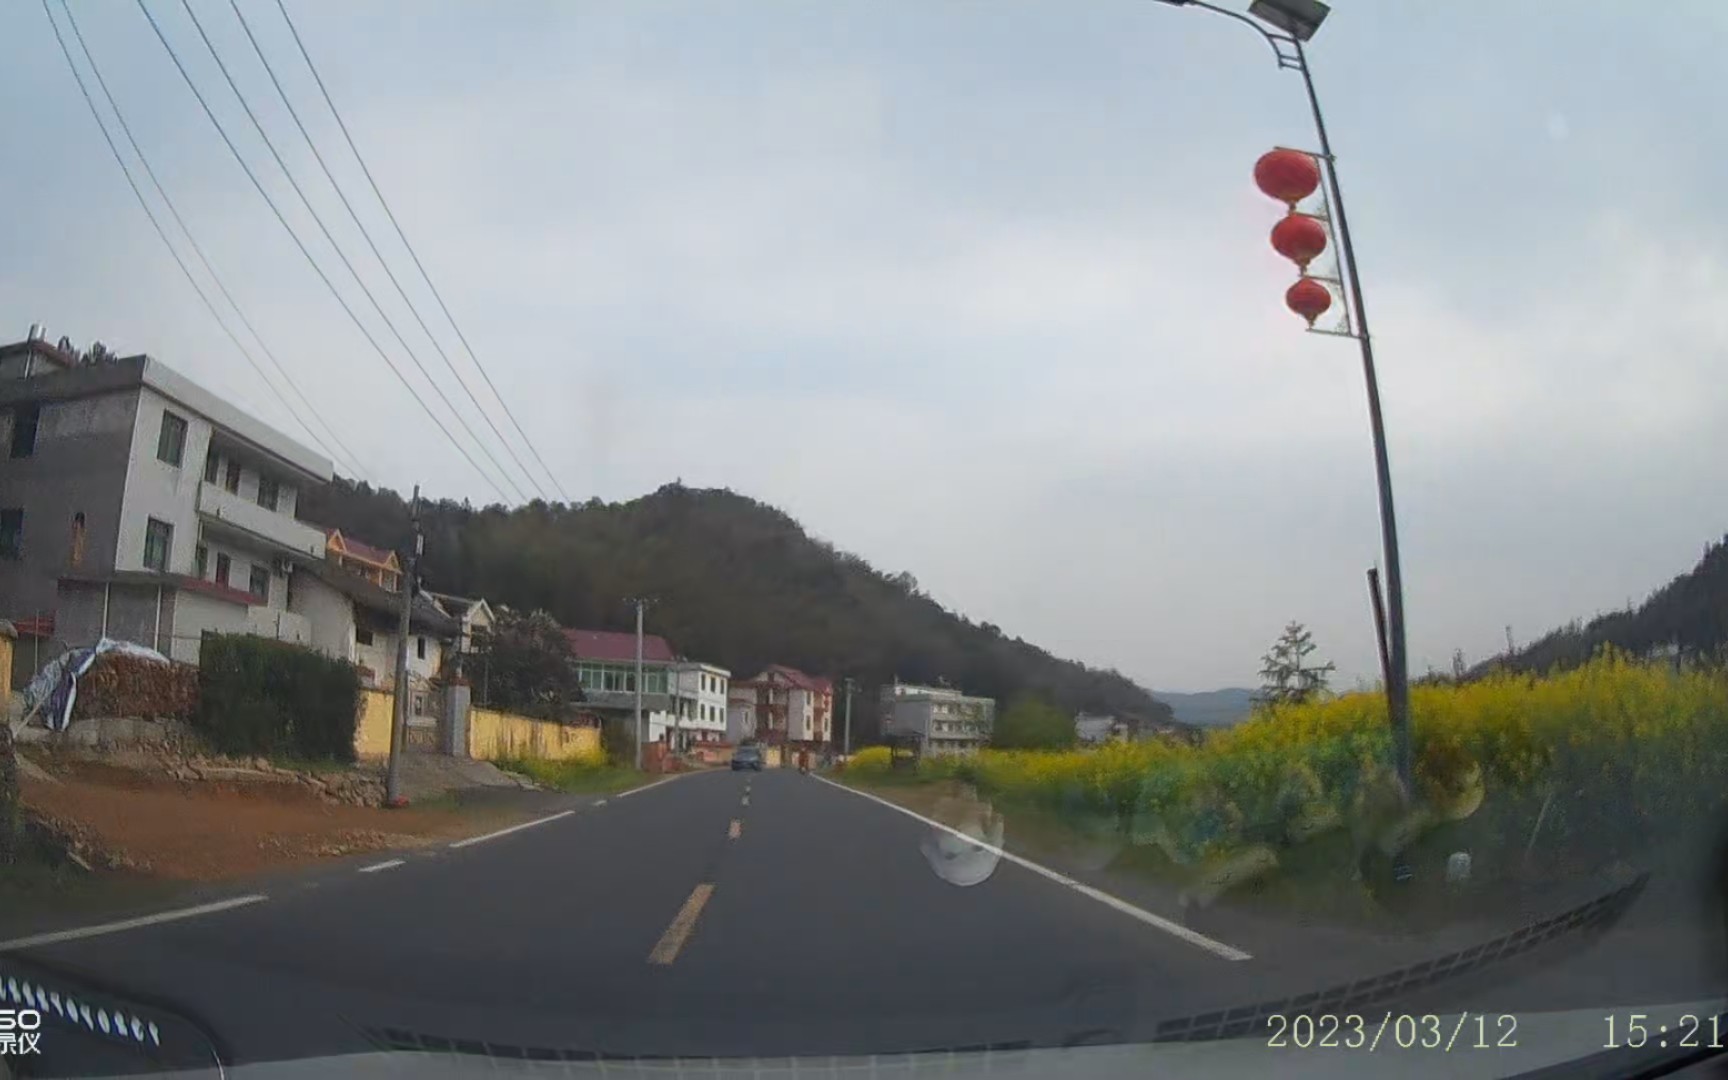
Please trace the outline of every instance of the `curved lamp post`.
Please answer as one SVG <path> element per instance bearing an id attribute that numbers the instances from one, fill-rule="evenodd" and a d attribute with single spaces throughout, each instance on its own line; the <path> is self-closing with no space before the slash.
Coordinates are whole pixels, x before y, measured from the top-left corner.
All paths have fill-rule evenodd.
<path id="1" fill-rule="evenodd" d="M 1360 278 L 1328 136 L 1303 45 L 1316 32 L 1330 10 L 1317 0 L 1254 0 L 1248 9 L 1253 18 L 1198 0 L 1160 0 L 1173 6 L 1203 9 L 1237 21 L 1253 29 L 1271 46 L 1281 68 L 1295 70 L 1302 75 L 1319 143 L 1318 159 L 1323 163 L 1330 205 L 1337 230 L 1343 268 L 1347 327 L 1342 334 L 1355 337 L 1360 346 L 1374 449 L 1386 573 L 1388 622 L 1385 682 L 1397 773 L 1406 800 L 1413 794 L 1406 641 L 1399 551 L 1384 422 Z M 1296 294 L 1306 284 L 1325 290 L 1305 277 L 1291 291 L 1291 307 L 1303 315 Z M 1319 296 L 1309 296 L 1310 306 L 1319 306 Z"/>

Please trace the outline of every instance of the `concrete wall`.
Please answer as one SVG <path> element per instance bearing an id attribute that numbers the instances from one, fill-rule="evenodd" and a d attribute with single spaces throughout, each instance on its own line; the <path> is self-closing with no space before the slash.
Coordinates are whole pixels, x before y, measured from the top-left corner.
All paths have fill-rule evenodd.
<path id="1" fill-rule="evenodd" d="M 310 646 L 327 657 L 356 662 L 354 607 L 349 598 L 311 573 L 298 571 L 288 579 L 289 610 L 306 618 L 310 628 Z"/>
<path id="2" fill-rule="evenodd" d="M 172 650 L 169 654 L 171 659 L 198 664 L 203 632 L 228 633 L 248 632 L 247 608 L 243 605 L 188 590 L 176 590 L 174 610 Z"/>
<path id="3" fill-rule="evenodd" d="M 193 574 L 194 547 L 198 538 L 197 495 L 212 429 L 209 421 L 180 406 L 171 403 L 150 388 L 140 389 L 130 445 L 131 468 L 127 475 L 120 516 L 120 528 L 114 568 L 118 570 L 142 570 L 148 518 L 169 522 L 173 529 L 167 571 L 179 574 Z M 158 460 L 157 449 L 164 412 L 171 412 L 188 422 L 182 463 L 178 467 Z"/>
<path id="4" fill-rule="evenodd" d="M 35 454 L 25 458 L 8 458 L 15 412 L 0 409 L 0 507 L 24 510 L 21 559 L 0 562 L 0 617 L 18 618 L 54 610 L 57 578 L 71 568 L 74 514 L 85 514 L 84 549 L 77 569 L 90 573 L 113 569 L 128 456 L 130 451 L 138 391 L 132 390 L 72 400 L 41 403 Z"/>
<path id="5" fill-rule="evenodd" d="M 599 729 L 560 724 L 482 708 L 473 708 L 469 715 L 468 748 L 470 757 L 487 760 L 509 757 L 523 757 L 553 760 L 585 760 L 600 764 L 604 759 Z"/>
<path id="6" fill-rule="evenodd" d="M 388 692 L 362 688 L 356 728 L 355 743 L 357 755 L 363 758 L 388 757 L 393 713 L 393 697 Z"/>

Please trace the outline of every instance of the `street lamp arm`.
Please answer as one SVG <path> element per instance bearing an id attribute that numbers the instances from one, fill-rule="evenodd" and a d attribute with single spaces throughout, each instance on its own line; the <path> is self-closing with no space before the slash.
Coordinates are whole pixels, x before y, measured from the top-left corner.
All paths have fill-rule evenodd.
<path id="1" fill-rule="evenodd" d="M 1296 46 L 1295 39 L 1269 31 L 1260 23 L 1247 15 L 1201 0 L 1160 0 L 1175 6 L 1200 8 L 1234 20 L 1248 27 L 1263 39 L 1273 51 L 1281 66 L 1288 66 L 1289 56 L 1281 46 Z"/>

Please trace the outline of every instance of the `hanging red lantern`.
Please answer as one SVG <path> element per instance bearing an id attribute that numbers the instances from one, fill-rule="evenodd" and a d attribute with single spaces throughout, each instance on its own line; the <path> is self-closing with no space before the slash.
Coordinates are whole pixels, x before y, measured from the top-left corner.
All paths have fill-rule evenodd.
<path id="1" fill-rule="evenodd" d="M 1261 156 L 1254 166 L 1254 180 L 1260 190 L 1270 197 L 1284 202 L 1291 207 L 1314 192 L 1319 186 L 1320 176 L 1317 160 L 1311 155 L 1291 149 L 1276 149 Z"/>
<path id="2" fill-rule="evenodd" d="M 1305 319 L 1311 329 L 1317 319 L 1330 308 L 1332 301 L 1331 293 L 1324 285 L 1312 278 L 1302 277 L 1287 290 L 1285 301 L 1288 308 Z"/>
<path id="3" fill-rule="evenodd" d="M 1310 262 L 1325 250 L 1328 240 L 1326 228 L 1320 219 L 1310 215 L 1292 212 L 1276 224 L 1271 232 L 1271 246 L 1281 254 L 1295 262 L 1303 272 Z"/>

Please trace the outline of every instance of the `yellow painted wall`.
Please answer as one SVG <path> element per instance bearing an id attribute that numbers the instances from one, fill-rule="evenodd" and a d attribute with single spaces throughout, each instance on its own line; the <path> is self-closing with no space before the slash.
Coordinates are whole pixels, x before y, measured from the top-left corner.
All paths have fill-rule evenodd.
<path id="1" fill-rule="evenodd" d="M 591 759 L 597 761 L 603 759 L 599 729 L 591 727 L 575 727 L 482 708 L 472 708 L 469 715 L 468 736 L 469 757 L 488 761 L 504 757 L 526 757 L 553 760 Z"/>
<path id="2" fill-rule="evenodd" d="M 3 710 L 10 697 L 11 689 L 10 681 L 11 677 L 13 653 L 13 640 L 9 632 L 0 632 L 0 710 Z"/>
<path id="3" fill-rule="evenodd" d="M 356 754 L 362 758 L 373 757 L 385 757 L 389 755 L 393 712 L 393 695 L 388 692 L 370 689 L 361 689 L 361 702 L 355 737 Z"/>

